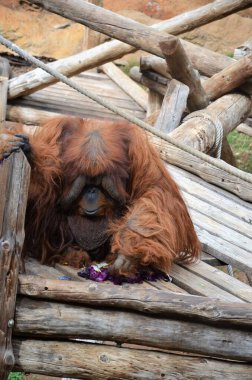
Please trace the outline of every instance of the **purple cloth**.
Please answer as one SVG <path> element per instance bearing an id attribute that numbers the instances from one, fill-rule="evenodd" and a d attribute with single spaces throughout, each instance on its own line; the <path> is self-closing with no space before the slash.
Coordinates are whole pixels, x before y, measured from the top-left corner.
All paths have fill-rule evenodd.
<path id="1" fill-rule="evenodd" d="M 163 281 L 171 282 L 171 277 L 168 275 L 160 271 L 152 271 L 144 269 L 140 269 L 136 275 L 128 277 L 120 276 L 112 276 L 109 272 L 109 268 L 105 267 L 101 267 L 98 271 L 93 265 L 85 268 L 78 272 L 78 276 L 98 282 L 109 281 L 113 282 L 116 285 L 120 285 L 123 283 L 141 283 L 145 280 L 150 281 L 165 280 Z"/>

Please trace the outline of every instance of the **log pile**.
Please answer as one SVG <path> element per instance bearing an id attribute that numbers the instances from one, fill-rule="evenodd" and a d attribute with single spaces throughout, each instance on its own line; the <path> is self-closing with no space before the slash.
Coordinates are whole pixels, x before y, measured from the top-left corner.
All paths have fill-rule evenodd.
<path id="1" fill-rule="evenodd" d="M 29 172 L 23 153 L 18 153 L 0 168 L 3 180 L 0 184 L 1 196 L 7 191 L 14 195 L 10 202 L 3 198 L 0 208 L 1 245 L 0 250 L 0 310 L 6 305 L 5 312 L 0 314 L 0 378 L 5 380 L 14 363 L 17 370 L 56 376 L 68 376 L 86 379 L 140 379 L 181 378 L 196 379 L 204 377 L 214 379 L 252 379 L 252 309 L 249 303 L 226 303 L 213 299 L 183 294 L 173 294 L 152 289 L 131 292 L 127 289 L 115 290 L 114 286 L 51 280 L 44 280 L 36 276 L 19 276 L 19 297 L 17 302 L 13 346 L 11 342 L 20 254 L 23 241 L 23 231 Z M 164 134 L 169 134 L 177 141 L 204 153 L 233 162 L 233 158 L 226 139 L 227 134 L 246 120 L 251 115 L 252 73 L 252 54 L 236 60 L 194 45 L 177 37 L 181 33 L 250 6 L 251 0 L 218 0 L 199 9 L 149 27 L 100 8 L 91 3 L 74 0 L 31 0 L 30 2 L 86 26 L 95 31 L 116 39 L 91 48 L 72 57 L 48 64 L 67 76 L 72 76 L 96 66 L 112 79 L 146 111 L 146 120 Z M 248 180 L 239 178 L 239 170 L 227 171 L 228 164 L 221 169 L 180 149 L 149 132 L 147 133 L 164 160 L 187 169 L 248 201 L 252 201 L 252 175 L 247 175 Z M 8 81 L 8 101 L 13 100 L 48 86 L 57 80 L 42 70 L 36 69 Z M 150 53 L 140 59 L 139 66 L 131 69 L 130 78 L 121 73 L 112 61 L 136 49 Z M 0 124 L 5 121 L 7 90 L 7 79 L 3 68 L 0 78 Z M 92 340 L 98 344 L 77 343 L 76 339 Z M 22 185 L 21 199 L 15 187 Z M 7 115 L 13 115 L 14 106 Z M 139 87 L 136 82 L 142 84 L 145 88 Z M 23 114 L 18 110 L 19 119 Z M 13 224 L 16 229 L 13 237 Z"/>

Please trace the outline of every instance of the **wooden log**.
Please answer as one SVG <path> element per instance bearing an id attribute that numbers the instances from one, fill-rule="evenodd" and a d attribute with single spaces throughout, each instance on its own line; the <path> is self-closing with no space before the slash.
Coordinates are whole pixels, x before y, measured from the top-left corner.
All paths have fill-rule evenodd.
<path id="1" fill-rule="evenodd" d="M 8 378 L 8 373 L 14 365 L 14 358 L 11 339 L 14 322 L 14 318 L 16 295 L 21 252 L 24 239 L 24 223 L 29 183 L 30 168 L 23 152 L 10 155 L 11 157 L 3 161 L 0 168 L 0 234 L 1 238 L 0 251 L 0 352 L 0 378 L 4 380 Z"/>
<path id="2" fill-rule="evenodd" d="M 234 380 L 248 380 L 251 376 L 251 366 L 243 363 L 229 362 L 199 357 L 182 355 L 132 348 L 122 348 L 105 345 L 97 344 L 71 342 L 49 341 L 23 339 L 14 339 L 14 349 L 16 360 L 15 370 L 37 374 L 72 377 L 89 380 L 102 380 L 106 379 L 121 380 L 140 380 L 144 379 L 153 380 L 165 379 L 174 380 L 185 378 L 193 380 L 201 379 L 204 372 L 204 379 L 215 380 L 221 380 L 225 379 Z"/>
<path id="3" fill-rule="evenodd" d="M 114 63 L 110 62 L 101 66 L 102 71 L 108 76 L 124 91 L 130 96 L 145 110 L 147 110 L 148 96 L 147 92 L 141 87 L 134 82 L 131 78 L 122 72 Z"/>
<path id="4" fill-rule="evenodd" d="M 148 76 L 144 74 L 141 73 L 139 67 L 135 66 L 131 68 L 129 74 L 131 78 L 137 82 L 163 96 L 166 94 L 166 87 L 165 85 L 160 83 L 157 81 L 152 79 Z M 171 80 L 167 80 L 165 84 L 169 84 Z"/>
<path id="5" fill-rule="evenodd" d="M 118 310 L 110 310 L 84 307 L 35 300 L 23 298 L 17 301 L 14 334 L 21 336 L 40 337 L 53 339 L 70 338 L 110 341 L 136 344 L 170 350 L 175 350 L 184 352 L 195 353 L 222 358 L 252 362 L 252 334 L 251 329 L 248 330 L 215 326 L 192 322 L 146 316 L 141 314 Z"/>
<path id="6" fill-rule="evenodd" d="M 252 37 L 250 38 L 234 50 L 234 59 L 236 59 L 238 60 L 243 57 L 252 53 Z"/>
<path id="7" fill-rule="evenodd" d="M 10 74 L 10 66 L 8 60 L 4 59 L 5 58 L 0 57 L 0 131 L 6 118 L 7 100 L 8 83 L 8 79 Z"/>
<path id="8" fill-rule="evenodd" d="M 153 314 L 171 318 L 175 316 L 180 319 L 196 322 L 195 321 L 217 325 L 221 325 L 250 328 L 252 325 L 252 305 L 248 304 L 224 302 L 216 299 L 198 296 L 169 293 L 153 289 L 144 289 L 139 287 L 132 292 L 128 289 L 120 287 L 119 289 L 108 283 L 101 284 L 89 282 L 66 281 L 46 279 L 37 276 L 19 275 L 19 294 L 34 298 L 81 304 L 94 307 L 110 307 L 122 310 L 131 310 L 147 314 Z"/>
<path id="9" fill-rule="evenodd" d="M 140 71 L 143 73 L 150 71 L 153 71 L 158 73 L 162 76 L 170 80 L 171 78 L 172 80 L 171 75 L 168 71 L 168 68 L 166 63 L 164 59 L 153 55 L 150 55 L 146 56 L 142 56 L 140 59 Z"/>
<path id="10" fill-rule="evenodd" d="M 241 123 L 241 125 L 240 123 L 236 129 L 238 132 L 243 133 L 251 137 L 252 137 L 252 130 L 251 126 L 250 126 L 245 123 Z"/>
<path id="11" fill-rule="evenodd" d="M 215 20 L 219 19 L 245 8 L 251 7 L 251 3 L 250 0 L 243 1 L 221 0 L 217 0 L 198 8 L 191 11 L 186 12 L 167 20 L 163 21 L 159 24 L 159 29 L 161 26 L 167 30 L 167 32 L 171 33 L 173 32 L 168 29 L 172 28 L 172 25 L 175 24 L 177 29 L 177 34 L 181 34 L 199 27 L 199 25 L 203 25 L 207 24 L 213 20 L 213 15 L 215 16 Z"/>
<path id="12" fill-rule="evenodd" d="M 215 99 L 225 94 L 238 87 L 242 84 L 248 79 L 252 76 L 252 54 L 251 54 L 244 57 L 239 60 L 203 82 L 203 87 L 206 92 L 211 100 Z"/>
<path id="13" fill-rule="evenodd" d="M 171 134 L 171 136 L 180 141 L 182 141 L 186 144 L 194 147 L 194 148 L 203 152 L 209 152 L 214 145 L 217 134 L 215 126 L 215 119 L 219 120 L 223 128 L 223 135 L 226 135 L 240 124 L 241 119 L 245 120 L 249 114 L 251 107 L 251 102 L 250 98 L 239 94 L 230 94 L 222 97 L 209 105 L 206 109 L 207 114 L 210 117 L 204 117 L 203 112 L 201 118 L 199 112 L 194 119 L 192 114 L 189 116 L 193 117 L 184 122 L 175 130 Z M 211 117 L 213 118 L 213 122 L 211 121 Z"/>
<path id="14" fill-rule="evenodd" d="M 252 73 L 252 60 L 251 55 L 243 58 L 238 62 L 233 60 L 233 63 L 225 67 L 219 72 L 212 76 L 212 77 L 202 81 L 202 86 L 211 101 L 229 92 L 238 87 L 241 87 L 246 93 L 251 94 L 251 86 L 249 85 L 243 88 L 242 84 L 251 77 Z M 149 56 L 141 58 L 141 70 L 144 74 L 150 72 L 150 70 L 153 70 L 165 77 L 169 80 L 170 75 L 168 71 L 166 62 L 161 58 L 153 56 Z"/>
<path id="15" fill-rule="evenodd" d="M 252 200 L 252 186 L 249 182 L 237 177 L 241 171 L 237 168 L 235 171 L 237 175 L 230 174 L 226 171 L 210 164 L 206 164 L 205 160 L 198 158 L 183 151 L 153 135 L 152 133 L 146 133 L 152 143 L 160 153 L 162 159 L 167 162 L 173 164 L 193 173 L 207 181 L 227 190 L 231 193 L 235 194 L 242 199 L 251 202 Z M 37 110 L 27 107 L 7 106 L 7 116 L 12 120 L 34 125 L 41 121 L 46 122 L 50 117 L 58 115 L 57 114 L 41 110 Z M 248 178 L 251 178 L 251 174 L 247 173 Z M 227 169 L 230 167 L 227 164 Z"/>
<path id="16" fill-rule="evenodd" d="M 82 45 L 83 50 L 87 50 L 92 48 L 98 45 L 102 42 L 102 34 L 94 31 L 93 30 L 86 27 L 85 29 L 84 36 L 83 47 Z M 86 0 L 89 2 L 97 6 L 103 7 L 103 0 Z"/>
<path id="17" fill-rule="evenodd" d="M 224 136 L 222 142 L 221 156 L 220 158 L 229 164 L 233 166 L 237 167 L 237 165 L 235 157 L 233 152 L 229 143 L 228 144 L 227 136 Z"/>
<path id="18" fill-rule="evenodd" d="M 183 83 L 189 87 L 188 103 L 188 107 L 190 111 L 195 111 L 199 109 L 205 108 L 209 103 L 208 98 L 201 84 L 199 73 L 193 68 L 191 63 L 180 41 L 177 37 L 173 36 L 174 37 L 170 37 L 165 41 L 161 41 L 159 45 L 165 57 L 168 66 L 168 70 L 171 74 L 172 77 Z"/>
<path id="19" fill-rule="evenodd" d="M 163 100 L 162 106 L 157 120 L 155 124 L 156 128 L 166 133 L 170 132 L 177 128 L 180 123 L 183 114 L 186 108 L 187 103 L 187 99 L 189 92 L 189 87 L 178 81 L 174 79 L 172 79 L 167 88 L 166 94 Z"/>
<path id="20" fill-rule="evenodd" d="M 64 74 L 70 76 L 114 60 L 119 58 L 126 54 L 135 51 L 133 47 L 117 41 L 110 41 L 97 47 L 71 57 L 60 60 L 50 64 L 53 67 Z M 236 61 L 231 58 L 198 46 L 186 41 L 182 41 L 184 47 L 194 67 L 207 76 L 211 76 L 230 64 Z M 35 70 L 12 79 L 9 84 L 9 99 L 29 94 L 57 81 L 52 76 L 40 69 Z M 180 27 L 180 19 L 176 17 L 176 23 L 173 18 L 168 20 L 166 24 L 161 23 L 151 26 L 162 31 L 166 31 L 173 34 L 178 34 Z M 204 18 L 199 18 L 199 23 L 197 21 L 200 10 L 204 7 L 202 7 L 189 13 L 192 21 L 192 28 L 199 26 L 204 24 Z M 214 11 L 209 14 L 213 22 L 217 14 L 217 10 L 221 8 L 221 2 L 213 3 Z M 232 6 L 237 6 L 237 0 L 229 0 L 233 4 L 229 3 L 230 9 L 236 10 Z M 190 21 L 185 20 L 185 28 L 190 31 Z"/>

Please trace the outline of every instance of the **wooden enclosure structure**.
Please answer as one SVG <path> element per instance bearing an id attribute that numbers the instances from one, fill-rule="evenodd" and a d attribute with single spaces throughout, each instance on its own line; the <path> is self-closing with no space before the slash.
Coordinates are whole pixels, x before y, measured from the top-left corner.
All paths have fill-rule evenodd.
<path id="1" fill-rule="evenodd" d="M 1 231 L 0 266 L 0 378 L 4 380 L 12 369 L 33 373 L 87 379 L 252 379 L 252 289 L 250 285 L 252 277 L 252 238 L 251 234 L 252 214 L 252 176 L 241 172 L 227 163 L 217 166 L 218 159 L 207 161 L 207 157 L 219 155 L 230 163 L 233 158 L 225 136 L 251 115 L 251 89 L 252 60 L 250 54 L 238 61 L 178 39 L 175 35 L 250 6 L 252 1 L 220 0 L 150 28 L 88 3 L 75 0 L 31 0 L 36 4 L 119 40 L 113 40 L 70 57 L 51 63 L 50 66 L 81 84 L 141 120 L 146 120 L 158 130 L 191 147 L 208 154 L 205 159 L 190 154 L 150 132 L 149 137 L 167 163 L 167 167 L 177 182 L 187 203 L 203 249 L 201 260 L 196 265 L 186 266 L 174 265 L 171 274 L 172 282 L 157 281 L 134 285 L 115 286 L 108 283 L 100 284 L 81 279 L 72 268 L 66 266 L 46 267 L 31 259 L 26 260 L 26 274 L 18 275 L 24 232 L 24 219 L 29 180 L 29 167 L 22 152 L 16 153 L 2 163 L 0 170 L 0 225 Z M 39 68 L 7 81 L 8 70 L 2 70 L 0 81 L 0 121 L 22 121 L 30 129 L 54 115 L 66 113 L 86 117 L 115 118 L 121 117 L 73 91 Z M 135 48 L 154 54 L 141 59 L 140 70 L 134 67 L 130 77 L 144 85 L 145 90 L 122 73 L 112 62 Z M 228 264 L 240 271 L 246 281 L 242 282 L 219 268 Z M 99 72 L 91 70 L 99 66 Z"/>

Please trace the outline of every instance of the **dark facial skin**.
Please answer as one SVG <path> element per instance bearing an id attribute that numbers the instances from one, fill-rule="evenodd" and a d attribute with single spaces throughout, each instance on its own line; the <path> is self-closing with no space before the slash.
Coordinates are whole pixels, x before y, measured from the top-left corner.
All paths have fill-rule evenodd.
<path id="1" fill-rule="evenodd" d="M 102 188 L 94 185 L 89 185 L 84 188 L 78 203 L 78 213 L 84 216 L 92 217 L 99 216 L 105 216 L 108 210 L 112 210 L 115 206 L 115 202 L 106 195 Z"/>

